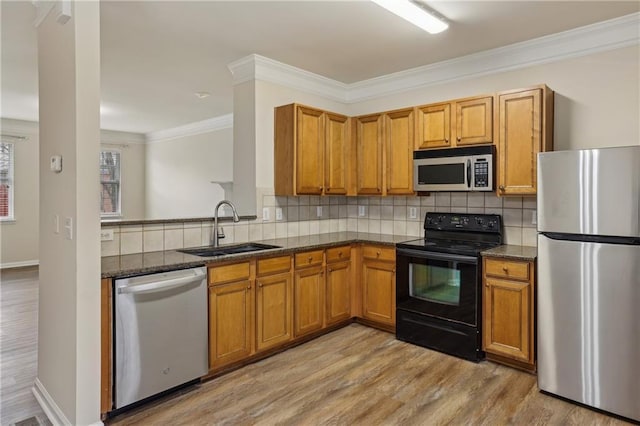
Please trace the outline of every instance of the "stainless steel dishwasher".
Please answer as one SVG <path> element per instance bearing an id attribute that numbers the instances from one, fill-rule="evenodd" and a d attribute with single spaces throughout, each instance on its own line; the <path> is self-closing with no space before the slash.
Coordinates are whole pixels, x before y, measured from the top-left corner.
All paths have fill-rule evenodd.
<path id="1" fill-rule="evenodd" d="M 115 390 L 114 401 L 116 410 L 204 376 L 208 371 L 208 332 L 206 267 L 195 268 L 115 280 L 115 308 L 114 341 L 115 359 L 114 368 Z"/>

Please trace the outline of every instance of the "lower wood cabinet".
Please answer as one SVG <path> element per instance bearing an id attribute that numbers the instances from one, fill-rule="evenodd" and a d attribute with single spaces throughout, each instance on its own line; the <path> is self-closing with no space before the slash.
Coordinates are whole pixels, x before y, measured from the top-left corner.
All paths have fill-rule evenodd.
<path id="1" fill-rule="evenodd" d="M 488 257 L 484 257 L 483 296 L 483 350 L 487 353 L 487 357 L 492 359 L 492 355 L 497 355 L 499 361 L 515 361 L 515 366 L 530 370 L 535 370 L 534 326 L 535 322 L 534 313 L 534 262 Z"/>
<path id="2" fill-rule="evenodd" d="M 328 264 L 326 268 L 326 318 L 326 324 L 329 325 L 351 318 L 351 261 L 342 261 Z"/>
<path id="3" fill-rule="evenodd" d="M 361 282 L 362 288 L 362 314 L 365 319 L 379 323 L 384 325 L 395 326 L 396 314 L 395 304 L 396 292 L 395 272 L 396 268 L 395 261 L 395 249 L 386 247 L 370 246 L 363 246 L 362 253 L 363 253 Z"/>
<path id="4" fill-rule="evenodd" d="M 325 284 L 324 267 L 321 265 L 295 270 L 294 287 L 294 336 L 297 337 L 323 329 Z"/>
<path id="5" fill-rule="evenodd" d="M 240 360 L 250 355 L 253 351 L 253 343 L 254 330 L 252 318 L 253 314 L 253 283 L 250 276 L 250 261 L 218 265 L 208 268 L 209 295 L 209 369 L 212 370 Z"/>
<path id="6" fill-rule="evenodd" d="M 294 284 L 294 336 L 297 337 L 322 329 L 324 325 L 324 302 L 325 288 L 324 265 L 324 250 L 315 250 L 306 252 L 296 253 L 294 257 L 295 261 Z"/>
<path id="7" fill-rule="evenodd" d="M 254 291 L 252 282 L 247 279 L 226 284 L 216 285 L 209 288 L 209 368 L 214 369 L 248 357 L 253 351 L 252 345 L 254 333 L 253 324 L 253 307 Z"/>
<path id="8" fill-rule="evenodd" d="M 257 350 L 260 351 L 288 342 L 292 339 L 292 281 L 290 272 L 256 278 L 257 293 L 256 296 L 256 326 Z"/>

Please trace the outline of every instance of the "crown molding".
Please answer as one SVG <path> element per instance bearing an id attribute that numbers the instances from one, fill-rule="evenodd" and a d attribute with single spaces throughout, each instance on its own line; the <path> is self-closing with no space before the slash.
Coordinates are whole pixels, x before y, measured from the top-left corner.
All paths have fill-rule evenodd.
<path id="1" fill-rule="evenodd" d="M 146 143 L 146 138 L 144 134 L 109 130 L 100 130 L 100 140 L 102 144 L 126 145 L 130 144 L 137 145 L 141 145 Z"/>
<path id="2" fill-rule="evenodd" d="M 329 99 L 349 104 L 389 95 L 400 92 L 464 79 L 468 79 L 596 53 L 640 44 L 640 12 L 629 15 L 518 43 L 420 67 L 410 69 L 350 84 L 343 83 L 258 55 L 250 55 L 228 65 L 233 77 L 234 86 L 252 80 L 263 80 L 322 96 Z"/>
<path id="3" fill-rule="evenodd" d="M 346 102 L 349 85 L 269 58 L 255 54 L 253 54 L 228 64 L 228 67 L 233 76 L 233 84 L 236 85 L 253 80 L 262 80 L 325 97 L 325 98 L 340 102 Z"/>
<path id="4" fill-rule="evenodd" d="M 233 126 L 233 113 L 224 115 L 201 121 L 163 130 L 147 133 L 145 135 L 146 143 L 154 143 L 161 142 L 183 137 L 191 136 L 214 131 L 225 129 Z"/>
<path id="5" fill-rule="evenodd" d="M 39 123 L 34 121 L 6 118 L 1 118 L 0 125 L 0 130 L 4 133 L 6 132 L 24 134 L 37 134 L 39 131 Z"/>
<path id="6" fill-rule="evenodd" d="M 640 42 L 640 12 L 629 15 L 550 35 L 433 64 L 354 83 L 349 86 L 346 102 L 353 103 L 413 89 L 435 85 L 458 80 L 466 79 L 518 69 L 635 45 Z"/>

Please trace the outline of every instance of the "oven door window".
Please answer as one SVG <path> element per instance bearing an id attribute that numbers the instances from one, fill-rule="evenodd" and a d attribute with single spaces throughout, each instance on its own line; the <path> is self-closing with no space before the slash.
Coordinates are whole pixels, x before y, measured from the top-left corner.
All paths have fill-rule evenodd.
<path id="1" fill-rule="evenodd" d="M 419 166 L 419 184 L 445 185 L 462 185 L 466 184 L 465 177 L 465 163 L 450 163 L 448 164 L 432 164 Z"/>
<path id="2" fill-rule="evenodd" d="M 455 306 L 460 306 L 461 272 L 460 270 L 442 266 L 418 264 L 410 264 L 409 279 L 409 292 L 411 297 L 434 303 L 438 303 Z"/>
<path id="3" fill-rule="evenodd" d="M 430 315 L 444 319 L 476 326 L 477 321 L 479 294 L 478 268 L 477 260 L 473 259 L 466 261 L 446 259 L 447 255 L 440 253 L 430 256 L 428 252 L 420 256 L 400 254 L 400 251 L 397 255 L 397 307 L 413 312 Z"/>

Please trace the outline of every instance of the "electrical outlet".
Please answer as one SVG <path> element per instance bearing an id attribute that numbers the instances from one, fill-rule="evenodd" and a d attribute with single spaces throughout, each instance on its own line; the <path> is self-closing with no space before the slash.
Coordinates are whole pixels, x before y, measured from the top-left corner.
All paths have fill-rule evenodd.
<path id="1" fill-rule="evenodd" d="M 412 219 L 416 219 L 417 217 L 417 208 L 415 207 L 409 207 L 409 218 Z"/>
<path id="2" fill-rule="evenodd" d="M 317 206 L 317 210 L 316 213 L 317 217 L 322 217 L 322 214 L 323 210 L 322 206 Z"/>
<path id="3" fill-rule="evenodd" d="M 361 205 L 359 206 L 358 207 L 358 216 L 360 217 L 364 217 L 366 213 L 366 209 L 365 206 Z"/>
<path id="4" fill-rule="evenodd" d="M 276 220 L 278 221 L 282 221 L 283 219 L 283 213 L 282 208 L 276 208 L 275 213 L 276 211 Z"/>
<path id="5" fill-rule="evenodd" d="M 114 233 L 113 229 L 102 229 L 100 233 L 101 242 L 102 241 L 113 241 L 114 237 Z"/>
<path id="6" fill-rule="evenodd" d="M 536 225 L 537 225 L 537 210 L 533 210 L 532 212 L 531 219 L 531 224 Z"/>
<path id="7" fill-rule="evenodd" d="M 262 213 L 262 220 L 265 221 L 269 221 L 270 219 L 270 214 L 269 209 L 268 207 L 264 207 Z"/>

